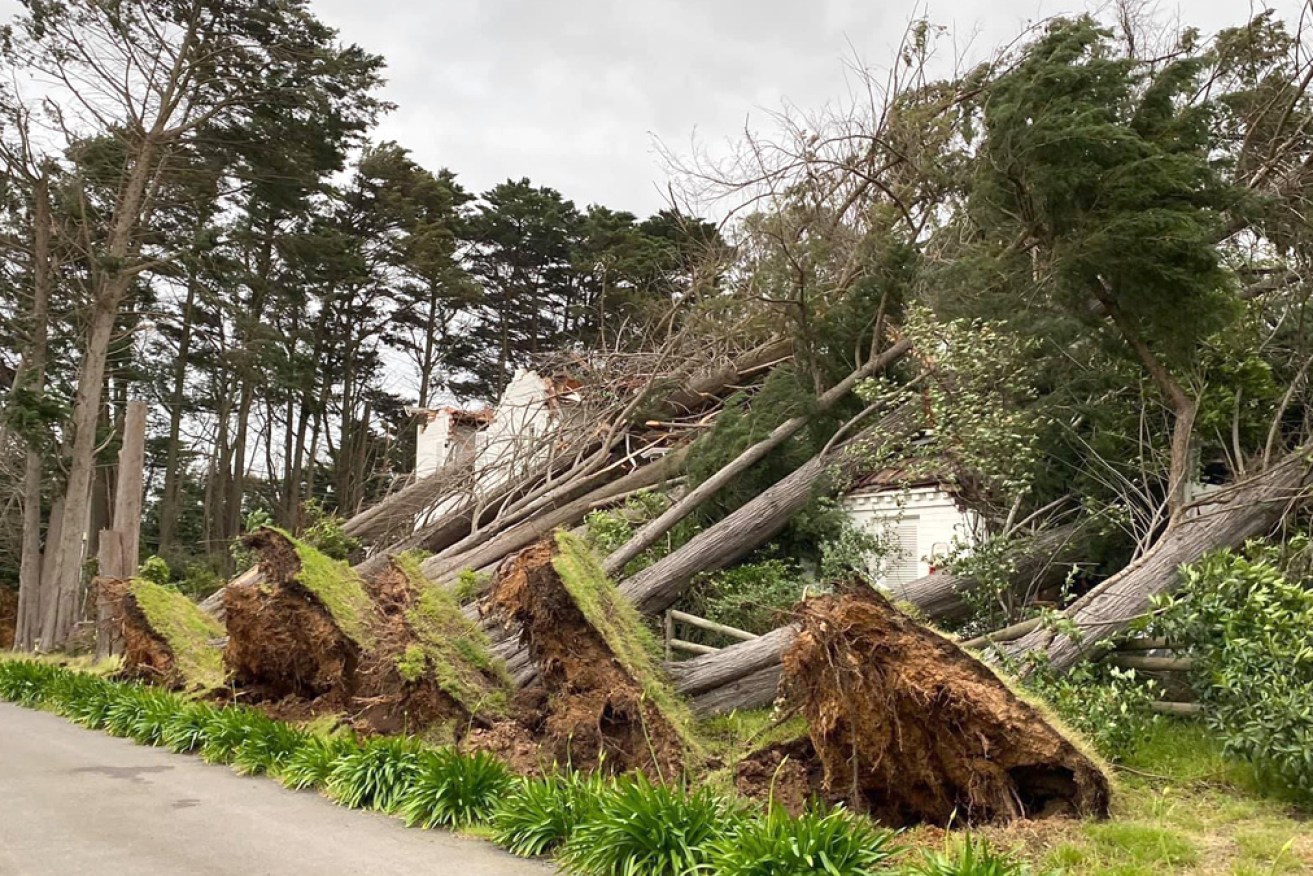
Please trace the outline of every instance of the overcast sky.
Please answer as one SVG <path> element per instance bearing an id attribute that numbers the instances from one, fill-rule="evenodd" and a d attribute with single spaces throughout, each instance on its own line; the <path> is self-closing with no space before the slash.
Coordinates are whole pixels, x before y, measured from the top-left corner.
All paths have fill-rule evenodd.
<path id="1" fill-rule="evenodd" d="M 886 64 L 909 18 L 924 9 L 935 22 L 947 25 L 959 46 L 974 42 L 977 56 L 1040 17 L 1087 8 L 1078 0 L 939 0 L 927 8 L 911 0 L 437 0 L 312 0 L 321 17 L 340 29 L 342 38 L 384 56 L 388 63 L 386 97 L 399 106 L 382 124 L 381 137 L 400 141 L 425 167 L 449 167 L 468 188 L 479 192 L 513 176 L 556 188 L 581 206 L 595 202 L 645 215 L 663 206 L 666 174 L 653 143 L 658 139 L 679 153 L 687 153 L 693 137 L 715 153 L 750 124 L 767 125 L 763 112 L 788 102 L 805 109 L 817 108 L 847 93 L 845 61 L 856 57 L 875 67 Z M 1207 32 L 1248 18 L 1244 0 L 1197 0 L 1191 3 L 1160 2 L 1159 15 L 1169 20 L 1181 17 Z M 1273 5 L 1292 19 L 1304 0 L 1281 0 Z M 952 41 L 940 48 L 945 59 L 955 53 Z"/>

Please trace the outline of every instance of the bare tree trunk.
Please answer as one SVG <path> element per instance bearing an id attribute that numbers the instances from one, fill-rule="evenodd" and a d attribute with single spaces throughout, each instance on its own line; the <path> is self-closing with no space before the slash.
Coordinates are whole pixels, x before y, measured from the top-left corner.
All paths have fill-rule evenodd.
<path id="1" fill-rule="evenodd" d="M 122 444 L 119 455 L 119 467 L 114 502 L 113 529 L 119 533 L 123 562 L 122 569 L 110 574 L 114 577 L 130 578 L 136 575 L 140 560 L 140 533 L 142 513 L 145 436 L 147 421 L 147 405 L 143 400 L 129 401 L 123 427 Z"/>
<path id="2" fill-rule="evenodd" d="M 1145 554 L 1077 600 L 1064 613 L 1064 634 L 1041 628 L 1003 646 L 1004 653 L 1017 659 L 1031 652 L 1045 652 L 1052 670 L 1066 671 L 1090 654 L 1102 640 L 1119 633 L 1150 610 L 1153 597 L 1174 589 L 1180 580 L 1180 566 L 1196 562 L 1209 551 L 1239 546 L 1246 540 L 1269 532 L 1294 508 L 1305 502 L 1313 474 L 1307 446 L 1296 450 L 1262 472 L 1209 495 L 1178 518 Z"/>
<path id="3" fill-rule="evenodd" d="M 696 574 L 726 567 L 768 541 L 782 530 L 795 513 L 813 498 L 820 483 L 833 467 L 843 469 L 862 464 L 862 454 L 852 452 L 875 441 L 897 440 L 910 434 L 920 418 L 916 405 L 903 405 L 853 439 L 818 455 L 677 550 L 620 584 L 621 592 L 645 613 L 653 613 L 668 607 L 680 597 Z"/>
<path id="4" fill-rule="evenodd" d="M 172 376 L 173 384 L 170 399 L 170 418 L 163 491 L 159 508 L 159 552 L 165 556 L 174 546 L 180 503 L 180 483 L 182 475 L 182 460 L 180 436 L 181 425 L 186 396 L 186 379 L 194 318 L 194 306 L 197 283 L 194 266 L 190 271 L 177 352 Z"/>
<path id="5" fill-rule="evenodd" d="M 23 535 L 20 565 L 18 613 L 15 646 L 27 652 L 35 647 L 42 616 L 43 556 L 41 535 L 42 519 L 42 485 L 45 465 L 40 448 L 31 446 L 30 439 L 25 459 L 23 489 Z M 51 221 L 48 178 L 44 173 L 33 180 L 33 246 L 32 250 L 33 296 L 30 336 L 23 367 L 22 384 L 38 399 L 44 396 L 52 277 L 51 254 Z M 52 521 L 50 535 L 55 535 Z"/>
<path id="6" fill-rule="evenodd" d="M 775 428 L 768 437 L 747 448 L 733 460 L 695 488 L 655 519 L 644 526 L 604 561 L 604 569 L 609 576 L 617 576 L 634 559 L 700 506 L 741 474 L 805 427 L 815 416 L 828 410 L 850 393 L 859 381 L 887 368 L 912 349 L 910 340 L 903 339 L 852 373 L 818 398 L 815 410 L 811 413 L 789 419 Z"/>

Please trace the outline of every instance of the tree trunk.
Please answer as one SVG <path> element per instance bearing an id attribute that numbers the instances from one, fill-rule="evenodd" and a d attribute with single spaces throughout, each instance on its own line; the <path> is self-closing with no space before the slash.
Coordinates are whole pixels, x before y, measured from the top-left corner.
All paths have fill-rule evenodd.
<path id="1" fill-rule="evenodd" d="M 912 349 L 910 340 L 903 338 L 879 356 L 872 359 L 819 397 L 814 412 L 791 418 L 775 428 L 768 437 L 748 447 L 733 460 L 695 488 L 655 519 L 644 526 L 623 545 L 604 560 L 604 570 L 613 577 L 621 573 L 630 562 L 743 472 L 763 459 L 773 450 L 798 433 L 817 415 L 828 410 L 850 393 L 859 381 L 887 368 Z"/>
<path id="2" fill-rule="evenodd" d="M 855 438 L 818 455 L 674 552 L 623 582 L 619 588 L 642 612 L 655 613 L 668 607 L 682 595 L 695 575 L 724 568 L 767 542 L 784 528 L 792 517 L 813 498 L 822 479 L 837 465 L 841 471 L 861 464 L 863 454 L 852 451 L 876 441 L 897 440 L 910 435 L 920 419 L 917 405 L 902 405 Z"/>
<path id="3" fill-rule="evenodd" d="M 147 418 L 147 407 L 144 401 L 134 400 L 128 402 L 123 431 L 122 445 L 120 450 L 118 475 L 114 499 L 113 529 L 119 534 L 123 563 L 122 569 L 108 574 L 113 577 L 130 578 L 136 575 L 140 560 L 140 531 L 142 518 L 144 453 Z"/>
<path id="4" fill-rule="evenodd" d="M 1025 585 L 1041 589 L 1063 582 L 1073 566 L 1088 556 L 1090 536 L 1076 523 L 1044 531 L 1030 539 L 1020 550 L 1009 586 L 1016 593 Z M 933 573 L 903 584 L 885 584 L 892 599 L 906 601 L 918 607 L 925 616 L 939 620 L 957 620 L 970 613 L 970 607 L 963 596 L 978 589 L 981 584 L 976 578 L 945 571 Z"/>
<path id="5" fill-rule="evenodd" d="M 170 399 L 170 418 L 164 477 L 163 491 L 159 508 L 159 553 L 166 556 L 174 546 L 180 503 L 180 483 L 182 475 L 182 458 L 180 438 L 181 425 L 186 396 L 186 381 L 194 317 L 194 307 L 197 283 L 194 266 L 189 273 L 185 303 L 183 310 L 178 349 L 172 376 L 173 383 Z"/>
<path id="6" fill-rule="evenodd" d="M 1175 588 L 1180 578 L 1180 566 L 1196 562 L 1209 551 L 1240 546 L 1246 540 L 1268 533 L 1295 507 L 1307 501 L 1306 491 L 1313 479 L 1308 447 L 1298 449 L 1260 473 L 1208 495 L 1175 521 L 1153 546 L 1135 562 L 1082 596 L 1064 612 L 1064 629 L 1074 624 L 1071 634 L 1040 628 L 1002 647 L 1005 654 L 1018 659 L 1032 652 L 1045 652 L 1050 668 L 1065 672 L 1090 654 L 1102 640 L 1122 632 L 1151 609 L 1152 598 Z"/>

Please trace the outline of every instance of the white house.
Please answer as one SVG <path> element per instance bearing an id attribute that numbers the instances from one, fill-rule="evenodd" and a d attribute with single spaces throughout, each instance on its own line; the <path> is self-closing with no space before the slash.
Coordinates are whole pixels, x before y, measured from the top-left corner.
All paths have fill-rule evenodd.
<path id="1" fill-rule="evenodd" d="M 877 536 L 890 550 L 875 562 L 877 581 L 896 594 L 900 586 L 934 571 L 938 562 L 957 544 L 971 544 L 976 536 L 977 516 L 959 506 L 953 486 L 935 475 L 910 475 L 906 472 L 891 469 L 865 476 L 842 498 L 842 505 L 855 525 Z"/>

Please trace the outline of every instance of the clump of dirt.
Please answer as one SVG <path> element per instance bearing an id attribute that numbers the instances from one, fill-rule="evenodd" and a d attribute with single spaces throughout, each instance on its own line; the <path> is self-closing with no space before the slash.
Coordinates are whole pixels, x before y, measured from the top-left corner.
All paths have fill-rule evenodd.
<path id="1" fill-rule="evenodd" d="M 184 681 L 175 661 L 173 652 L 168 643 L 150 624 L 130 591 L 130 583 L 127 579 L 96 577 L 92 584 L 99 602 L 108 606 L 113 623 L 120 631 L 123 650 L 122 676 L 172 686 L 181 686 Z"/>
<path id="2" fill-rule="evenodd" d="M 18 593 L 15 589 L 0 585 L 0 651 L 12 649 L 15 640 L 17 621 Z"/>
<path id="3" fill-rule="evenodd" d="M 480 718 L 446 692 L 436 674 L 430 671 L 407 617 L 417 599 L 416 585 L 395 562 L 365 581 L 344 564 L 333 561 L 274 529 L 259 529 L 247 536 L 246 544 L 258 553 L 264 583 L 254 586 L 228 587 L 224 597 L 229 636 L 225 659 L 241 697 L 284 719 L 304 719 L 326 714 L 341 714 L 355 730 L 366 733 L 417 733 L 448 726 L 461 731 Z"/>
<path id="4" fill-rule="evenodd" d="M 586 770 L 602 768 L 616 773 L 639 769 L 656 777 L 673 778 L 683 770 L 686 750 L 681 734 L 629 671 L 573 598 L 553 563 L 558 547 L 550 539 L 535 544 L 508 561 L 489 596 L 494 610 L 521 628 L 521 637 L 540 669 L 536 680 L 517 699 L 522 723 L 540 748 L 540 760 Z"/>
<path id="5" fill-rule="evenodd" d="M 810 599 L 798 608 L 803 631 L 784 656 L 783 690 L 807 720 L 809 740 L 759 752 L 738 768 L 741 789 L 759 792 L 766 773 L 774 775 L 775 792 L 795 804 L 804 775 L 810 793 L 864 811 L 890 826 L 974 824 L 1063 815 L 1106 817 L 1109 804 L 1109 781 L 1099 766 L 1032 706 L 1012 692 L 992 671 L 943 637 L 913 621 L 868 587 L 858 584 L 839 594 Z"/>

